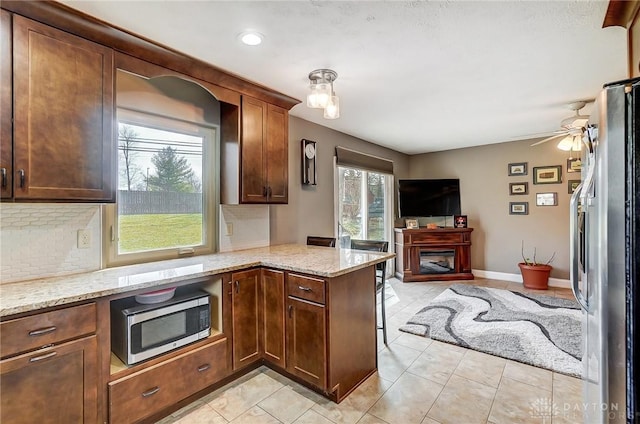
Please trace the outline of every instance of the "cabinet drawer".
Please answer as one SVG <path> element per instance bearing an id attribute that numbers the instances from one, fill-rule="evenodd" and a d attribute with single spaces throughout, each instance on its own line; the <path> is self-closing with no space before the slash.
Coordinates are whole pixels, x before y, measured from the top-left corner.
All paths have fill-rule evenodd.
<path id="1" fill-rule="evenodd" d="M 109 383 L 110 423 L 125 423 L 134 422 L 154 414 L 188 396 L 197 392 L 218 381 L 227 375 L 228 369 L 226 358 L 227 338 L 189 352 L 165 362 L 113 382 Z"/>
<path id="2" fill-rule="evenodd" d="M 0 422 L 6 424 L 29 423 L 95 423 L 99 421 L 97 409 L 98 399 L 98 368 L 97 337 L 93 335 L 88 337 L 67 342 L 51 347 L 24 354 L 0 361 Z"/>
<path id="3" fill-rule="evenodd" d="M 409 244 L 426 244 L 435 243 L 439 244 L 454 243 L 459 243 L 463 242 L 464 238 L 463 234 L 459 233 L 451 233 L 435 232 L 431 233 L 427 232 L 418 233 L 410 234 L 410 239 Z"/>
<path id="4" fill-rule="evenodd" d="M 62 309 L 8 321 L 0 323 L 0 357 L 5 357 L 38 348 L 48 344 L 53 344 L 96 332 L 96 307 L 95 303 L 84 305 Z"/>
<path id="5" fill-rule="evenodd" d="M 323 304 L 325 303 L 325 292 L 324 288 L 325 284 L 324 280 L 293 274 L 288 274 L 287 279 L 287 295 Z"/>

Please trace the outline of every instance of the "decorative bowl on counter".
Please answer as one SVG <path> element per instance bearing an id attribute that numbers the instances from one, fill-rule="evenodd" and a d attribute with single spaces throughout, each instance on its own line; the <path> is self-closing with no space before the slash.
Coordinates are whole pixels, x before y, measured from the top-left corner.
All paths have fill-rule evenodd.
<path id="1" fill-rule="evenodd" d="M 175 293 L 176 287 L 171 287 L 173 288 L 168 288 L 149 292 L 137 295 L 135 297 L 136 302 L 143 304 L 151 304 L 163 302 L 172 298 Z"/>

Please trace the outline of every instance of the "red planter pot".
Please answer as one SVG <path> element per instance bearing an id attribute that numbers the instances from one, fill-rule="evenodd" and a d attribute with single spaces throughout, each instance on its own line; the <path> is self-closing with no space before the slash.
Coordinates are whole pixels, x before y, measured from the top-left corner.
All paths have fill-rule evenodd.
<path id="1" fill-rule="evenodd" d="M 540 264 L 536 265 L 528 265 L 524 263 L 519 263 L 518 265 L 521 271 L 523 278 L 523 284 L 525 288 L 540 290 L 548 290 L 548 281 L 550 273 L 553 268 L 552 266 Z"/>

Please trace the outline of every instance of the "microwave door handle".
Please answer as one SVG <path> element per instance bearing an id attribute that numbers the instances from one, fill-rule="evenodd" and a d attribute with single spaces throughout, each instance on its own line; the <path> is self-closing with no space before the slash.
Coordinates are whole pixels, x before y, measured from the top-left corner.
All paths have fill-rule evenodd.
<path id="1" fill-rule="evenodd" d="M 579 242 L 579 228 L 577 224 L 578 212 L 578 199 L 583 188 L 583 184 L 580 184 L 571 197 L 570 204 L 570 272 L 571 288 L 576 299 L 582 308 L 583 309 L 588 312 L 588 304 L 579 287 L 579 274 L 578 262 L 581 254 L 578 250 L 580 245 Z"/>

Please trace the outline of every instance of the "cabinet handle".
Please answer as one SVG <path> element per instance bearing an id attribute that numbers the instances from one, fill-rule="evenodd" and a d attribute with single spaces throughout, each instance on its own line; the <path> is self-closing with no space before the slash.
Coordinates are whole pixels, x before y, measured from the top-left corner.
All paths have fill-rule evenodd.
<path id="1" fill-rule="evenodd" d="M 28 333 L 30 337 L 31 336 L 38 336 L 50 333 L 56 330 L 57 329 L 56 326 L 50 326 L 52 327 L 42 328 L 44 329 L 33 330 Z"/>
<path id="2" fill-rule="evenodd" d="M 289 318 L 292 318 L 292 313 L 293 307 L 294 306 L 290 305 L 289 304 L 288 309 Z"/>
<path id="3" fill-rule="evenodd" d="M 209 369 L 210 369 L 210 364 L 202 364 L 204 365 L 200 365 L 197 369 L 198 372 L 203 372 Z"/>
<path id="4" fill-rule="evenodd" d="M 20 169 L 18 172 L 19 176 L 19 186 L 20 188 L 24 188 L 25 186 L 25 173 L 24 169 Z"/>
<path id="5" fill-rule="evenodd" d="M 267 188 L 267 197 L 271 197 L 272 195 L 272 190 L 270 186 L 268 187 Z"/>
<path id="6" fill-rule="evenodd" d="M 148 397 L 151 396 L 155 394 L 160 390 L 159 386 L 157 386 L 153 388 L 146 391 L 141 394 L 143 398 L 144 397 Z"/>
<path id="7" fill-rule="evenodd" d="M 6 188 L 7 186 L 7 172 L 6 168 L 2 167 L 0 170 L 1 176 L 1 184 L 2 188 Z"/>
<path id="8" fill-rule="evenodd" d="M 299 284 L 298 289 L 306 292 L 312 292 L 312 289 L 309 287 L 307 287 L 301 286 Z"/>
<path id="9" fill-rule="evenodd" d="M 45 359 L 50 358 L 58 354 L 56 353 L 58 352 L 54 351 L 47 354 L 35 357 L 30 358 L 29 361 L 30 362 L 37 362 Z"/>
<path id="10" fill-rule="evenodd" d="M 236 279 L 235 284 L 236 293 L 239 293 L 239 280 L 238 282 Z"/>

